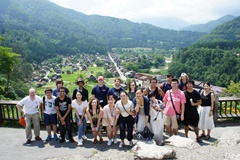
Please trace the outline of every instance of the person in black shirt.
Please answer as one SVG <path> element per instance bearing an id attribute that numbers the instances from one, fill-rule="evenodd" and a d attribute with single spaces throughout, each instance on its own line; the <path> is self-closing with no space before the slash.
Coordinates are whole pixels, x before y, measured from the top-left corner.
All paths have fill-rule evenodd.
<path id="1" fill-rule="evenodd" d="M 195 90 L 193 89 L 194 83 L 194 81 L 192 80 L 188 80 L 186 84 L 187 90 L 185 91 L 184 92 L 186 99 L 184 115 L 184 121 L 183 119 L 184 124 L 184 128 L 186 137 L 188 137 L 189 124 L 190 126 L 191 124 L 194 128 L 194 131 L 196 135 L 196 138 L 197 142 L 202 143 L 202 141 L 198 134 L 199 128 L 198 130 L 199 116 L 197 109 L 199 105 L 201 105 L 202 102 L 200 94 Z"/>
<path id="2" fill-rule="evenodd" d="M 214 104 L 215 99 L 214 96 L 214 92 L 213 94 L 210 90 L 210 84 L 211 83 L 207 82 L 203 85 L 204 87 L 204 91 L 201 93 L 202 103 L 199 109 L 199 121 L 198 128 L 203 131 L 202 132 L 201 137 L 204 138 L 206 139 L 204 140 L 209 140 L 210 138 L 210 134 L 211 130 L 215 127 L 214 124 L 213 116 Z M 205 135 L 205 129 L 207 129 L 207 135 Z"/>
<path id="3" fill-rule="evenodd" d="M 77 88 L 73 91 L 72 100 L 76 99 L 76 95 L 77 91 L 81 92 L 83 94 L 87 101 L 89 101 L 88 96 L 88 90 L 84 88 L 84 84 L 85 84 L 83 79 L 81 78 L 79 78 L 76 83 L 78 86 L 78 88 Z"/>
<path id="4" fill-rule="evenodd" d="M 121 79 L 120 78 L 116 78 L 114 81 L 114 87 L 113 87 L 110 89 L 109 90 L 107 94 L 107 98 L 109 95 L 113 95 L 116 100 L 116 103 L 119 99 L 120 101 L 120 92 L 125 90 L 122 88 L 121 87 Z"/>
<path id="5" fill-rule="evenodd" d="M 156 99 L 162 100 L 164 96 L 164 93 L 162 89 L 157 87 L 157 79 L 156 78 L 152 78 L 150 81 L 150 85 L 146 90 L 149 95 L 150 92 L 154 92 L 155 94 Z M 146 96 L 148 96 L 147 94 Z"/>
<path id="6" fill-rule="evenodd" d="M 59 90 L 59 97 L 56 98 L 55 103 L 57 114 L 59 118 L 59 128 L 61 136 L 60 143 L 66 142 L 65 141 L 65 134 L 67 128 L 67 130 L 70 143 L 71 142 L 75 142 L 72 136 L 71 125 L 70 119 L 72 118 L 70 117 L 71 111 L 71 99 L 65 95 L 65 87 L 60 87 Z"/>

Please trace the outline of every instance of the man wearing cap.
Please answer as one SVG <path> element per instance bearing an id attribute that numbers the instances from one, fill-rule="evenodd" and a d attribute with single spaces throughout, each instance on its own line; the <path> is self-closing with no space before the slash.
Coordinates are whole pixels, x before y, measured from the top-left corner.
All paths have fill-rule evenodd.
<path id="1" fill-rule="evenodd" d="M 18 102 L 16 106 L 22 113 L 23 117 L 25 117 L 26 125 L 25 131 L 27 140 L 26 143 L 26 144 L 30 144 L 31 142 L 32 136 L 31 125 L 31 121 L 33 122 L 34 128 L 35 140 L 42 140 L 40 137 L 40 119 L 38 111 L 41 104 L 41 99 L 40 97 L 36 95 L 36 93 L 35 89 L 31 88 L 30 90 L 29 88 L 29 96 L 28 96 L 24 98 L 19 102 Z M 24 105 L 24 109 L 20 107 Z"/>
<path id="2" fill-rule="evenodd" d="M 167 75 L 167 82 L 162 83 L 160 86 L 160 87 L 163 91 L 165 93 L 169 90 L 173 89 L 172 88 L 171 84 L 172 82 L 173 77 L 174 79 L 174 75 L 170 73 L 170 74 Z"/>
<path id="3" fill-rule="evenodd" d="M 107 103 L 107 95 L 109 88 L 109 87 L 102 83 L 104 83 L 104 77 L 102 76 L 98 76 L 98 83 L 92 90 L 92 98 L 97 98 L 99 100 L 100 104 L 101 107 L 103 108 Z"/>
<path id="4" fill-rule="evenodd" d="M 78 86 L 78 88 L 77 88 L 73 91 L 72 100 L 76 99 L 76 95 L 77 91 L 81 92 L 83 94 L 81 95 L 85 95 L 84 96 L 87 101 L 89 101 L 88 96 L 88 90 L 84 88 L 84 84 L 85 84 L 83 79 L 81 78 L 79 78 L 76 83 Z"/>

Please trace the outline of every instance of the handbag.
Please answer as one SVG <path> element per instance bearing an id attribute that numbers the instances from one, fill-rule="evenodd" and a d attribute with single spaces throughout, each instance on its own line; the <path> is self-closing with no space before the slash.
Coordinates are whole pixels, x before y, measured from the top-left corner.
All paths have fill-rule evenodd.
<path id="1" fill-rule="evenodd" d="M 140 134 L 140 138 L 145 140 L 149 140 L 153 139 L 154 134 L 151 132 L 147 126 L 145 126 L 143 131 L 138 134 Z"/>
<path id="2" fill-rule="evenodd" d="M 175 111 L 176 115 L 177 123 L 180 124 L 181 122 L 181 113 L 179 114 L 176 110 L 175 106 L 173 102 L 172 96 L 170 91 L 169 91 L 172 104 L 173 107 Z"/>

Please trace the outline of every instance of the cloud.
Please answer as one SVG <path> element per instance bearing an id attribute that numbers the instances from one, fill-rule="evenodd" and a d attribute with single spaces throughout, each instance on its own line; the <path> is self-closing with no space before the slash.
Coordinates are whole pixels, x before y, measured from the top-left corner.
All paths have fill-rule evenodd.
<path id="1" fill-rule="evenodd" d="M 65 7 L 70 8 L 82 12 L 86 14 L 96 14 L 106 16 L 110 16 L 119 18 L 123 18 L 131 20 L 135 20 L 143 18 L 154 17 L 176 17 L 192 23 L 205 23 L 211 20 L 216 19 L 240 9 L 240 0 L 231 0 L 231 2 L 228 0 L 166 0 L 50 0 L 53 2 Z"/>

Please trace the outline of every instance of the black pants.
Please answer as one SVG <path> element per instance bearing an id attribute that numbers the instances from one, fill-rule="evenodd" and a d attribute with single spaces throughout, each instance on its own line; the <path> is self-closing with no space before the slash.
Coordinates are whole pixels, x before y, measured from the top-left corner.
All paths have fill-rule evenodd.
<path id="1" fill-rule="evenodd" d="M 65 134 L 67 129 L 69 139 L 70 139 L 74 138 L 72 137 L 71 124 L 71 120 L 70 122 L 71 118 L 69 114 L 65 119 L 66 120 L 64 120 L 66 124 L 64 125 L 62 125 L 60 121 L 59 126 L 60 134 L 62 139 L 65 139 Z"/>
<path id="2" fill-rule="evenodd" d="M 123 117 L 120 113 L 119 119 L 120 135 L 120 139 L 123 140 L 126 136 L 125 129 L 127 124 L 127 137 L 128 141 L 131 141 L 133 138 L 133 132 L 134 118 L 130 115 L 126 117 Z"/>

